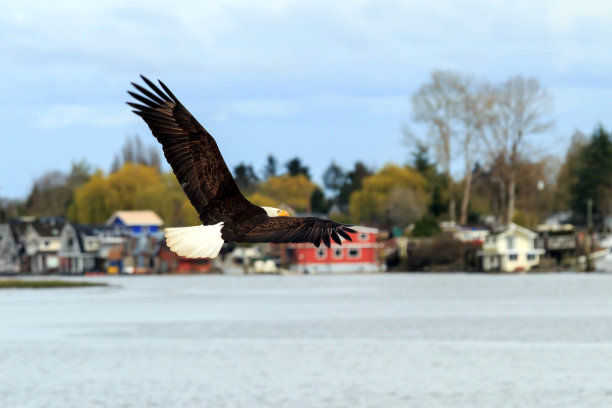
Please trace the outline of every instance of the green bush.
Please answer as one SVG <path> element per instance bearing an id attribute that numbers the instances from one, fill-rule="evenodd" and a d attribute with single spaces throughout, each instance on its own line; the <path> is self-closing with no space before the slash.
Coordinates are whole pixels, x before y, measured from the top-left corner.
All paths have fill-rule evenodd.
<path id="1" fill-rule="evenodd" d="M 440 232 L 439 224 L 437 218 L 430 214 L 424 214 L 420 219 L 415 222 L 414 227 L 412 231 L 412 236 L 417 237 L 430 237 L 435 235 Z"/>

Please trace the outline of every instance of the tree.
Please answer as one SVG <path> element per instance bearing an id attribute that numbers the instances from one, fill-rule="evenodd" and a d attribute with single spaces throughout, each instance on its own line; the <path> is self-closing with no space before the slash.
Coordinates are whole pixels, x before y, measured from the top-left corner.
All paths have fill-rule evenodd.
<path id="1" fill-rule="evenodd" d="M 465 94 L 467 85 L 465 77 L 453 71 L 433 71 L 430 82 L 421 86 L 411 98 L 413 111 L 413 117 L 415 121 L 425 123 L 428 128 L 426 141 L 434 148 L 438 164 L 440 165 L 449 185 L 451 185 L 451 163 L 453 159 L 453 141 L 458 135 L 457 125 L 460 115 L 461 101 Z M 455 221 L 455 199 L 452 193 L 450 197 L 449 217 L 450 221 Z M 416 137 L 407 129 L 406 135 L 409 140 Z"/>
<path id="2" fill-rule="evenodd" d="M 417 140 L 416 150 L 413 154 L 413 159 L 412 164 L 413 168 L 423 175 L 424 177 L 428 177 L 432 175 L 435 171 L 435 164 L 430 161 L 429 155 L 429 151 L 427 145 Z"/>
<path id="3" fill-rule="evenodd" d="M 448 192 L 448 179 L 437 171 L 434 163 L 430 161 L 428 149 L 427 145 L 417 142 L 416 150 L 413 154 L 413 161 L 412 165 L 415 170 L 419 172 L 422 176 L 428 180 L 427 192 L 431 197 L 428 209 L 436 218 L 447 212 L 449 207 Z"/>
<path id="4" fill-rule="evenodd" d="M 26 211 L 30 214 L 38 216 L 46 216 L 65 215 L 73 197 L 73 193 L 76 188 L 83 184 L 89 179 L 91 171 L 89 164 L 82 159 L 80 162 L 72 162 L 71 171 L 67 174 L 58 170 L 50 171 L 45 173 L 35 181 L 25 204 Z"/>
<path id="5" fill-rule="evenodd" d="M 425 191 L 428 182 L 416 171 L 407 167 L 399 167 L 395 165 L 388 165 L 376 173 L 363 179 L 363 185 L 361 189 L 352 193 L 350 200 L 350 213 L 354 222 L 369 221 L 383 223 L 394 222 L 391 218 L 391 197 L 396 190 L 412 190 L 412 196 L 403 204 L 403 208 L 410 207 L 409 214 L 416 214 L 422 212 L 421 206 L 427 201 Z M 406 198 L 406 191 L 400 191 L 400 195 Z"/>
<path id="6" fill-rule="evenodd" d="M 9 221 L 14 218 L 25 214 L 24 203 L 20 200 L 1 198 L 0 196 L 0 223 L 4 223 Z"/>
<path id="7" fill-rule="evenodd" d="M 113 212 L 120 210 L 134 210 L 149 209 L 154 211 L 169 225 L 196 225 L 200 223 L 197 213 L 183 192 L 173 173 L 160 174 L 156 168 L 149 166 L 128 162 L 118 170 L 107 177 L 99 170 L 84 184 L 75 190 L 73 201 L 69 208 L 68 215 L 70 220 L 81 223 L 92 223 L 97 224 L 104 223 Z"/>
<path id="8" fill-rule="evenodd" d="M 277 175 L 277 167 L 278 163 L 275 157 L 271 154 L 269 155 L 268 155 L 264 169 L 264 179 L 269 179 L 267 178 L 273 177 Z"/>
<path id="9" fill-rule="evenodd" d="M 450 170 L 452 161 L 458 153 L 462 153 L 464 164 L 463 192 L 462 197 L 460 223 L 466 224 L 468 208 L 471 192 L 471 173 L 478 143 L 477 137 L 483 132 L 484 124 L 488 122 L 492 104 L 488 85 L 482 81 L 477 81 L 470 76 L 451 71 L 433 71 L 430 83 L 425 84 L 412 96 L 413 116 L 416 121 L 425 123 L 428 127 L 427 140 L 417 140 L 418 144 L 431 146 L 436 153 L 436 158 L 451 190 L 449 196 L 449 219 L 454 222 L 456 209 L 455 197 Z M 411 131 L 407 129 L 406 133 L 408 141 L 415 138 Z"/>
<path id="10" fill-rule="evenodd" d="M 329 203 L 326 199 L 322 189 L 317 186 L 312 193 L 310 199 L 310 208 L 312 213 L 326 214 L 329 208 Z"/>
<path id="11" fill-rule="evenodd" d="M 333 160 L 325 171 L 323 175 L 323 180 L 325 188 L 330 191 L 334 194 L 334 198 L 337 202 L 341 191 L 347 180 L 347 175 L 339 165 L 338 166 Z"/>
<path id="12" fill-rule="evenodd" d="M 256 189 L 259 179 L 256 174 L 252 166 L 253 165 L 247 165 L 243 163 L 239 163 L 234 169 L 234 178 L 238 187 L 243 193 L 248 194 L 252 192 Z"/>
<path id="13" fill-rule="evenodd" d="M 262 206 L 273 207 L 278 207 L 283 204 L 274 198 L 265 195 L 259 192 L 255 192 L 245 197 L 251 202 L 256 205 Z"/>
<path id="14" fill-rule="evenodd" d="M 85 184 L 75 190 L 73 201 L 68 210 L 68 218 L 72 221 L 80 223 L 88 223 L 101 224 L 105 222 L 112 213 L 108 208 L 107 195 L 109 188 L 108 182 L 101 170 L 97 170 Z"/>
<path id="15" fill-rule="evenodd" d="M 364 164 L 360 161 L 355 162 L 352 170 L 348 172 L 344 183 L 339 193 L 338 200 L 340 204 L 348 204 L 352 193 L 362 188 L 362 183 L 363 179 L 369 176 L 374 173 Z"/>
<path id="16" fill-rule="evenodd" d="M 310 199 L 313 192 L 317 186 L 303 174 L 299 174 L 295 176 L 284 175 L 270 178 L 258 186 L 257 193 L 272 198 L 278 203 L 287 205 L 299 212 L 310 212 Z"/>
<path id="17" fill-rule="evenodd" d="M 436 217 L 430 214 L 425 214 L 415 222 L 414 227 L 412 231 L 412 235 L 416 237 L 427 237 L 435 235 L 440 232 L 439 222 Z"/>
<path id="18" fill-rule="evenodd" d="M 528 155 L 524 150 L 526 145 L 525 140 L 528 136 L 544 132 L 552 127 L 553 122 L 545 117 L 552 111 L 552 98 L 546 90 L 541 85 L 537 79 L 531 78 L 526 79 L 520 76 L 516 76 L 504 82 L 492 90 L 493 104 L 493 112 L 487 125 L 487 131 L 482 139 L 487 147 L 491 158 L 501 159 L 503 163 L 506 197 L 506 212 L 502 220 L 506 223 L 512 221 L 515 208 L 516 176 L 521 154 Z"/>
<path id="19" fill-rule="evenodd" d="M 138 134 L 131 137 L 129 135 L 121 149 L 121 153 L 115 155 L 111 168 L 111 174 L 117 171 L 126 163 L 141 164 L 155 168 L 159 171 L 161 168 L 161 160 L 157 149 L 154 145 L 144 146 Z"/>
<path id="20" fill-rule="evenodd" d="M 426 211 L 426 196 L 423 192 L 413 188 L 397 188 L 392 191 L 387 202 L 387 214 L 390 221 L 395 225 L 404 228 L 424 215 Z"/>
<path id="21" fill-rule="evenodd" d="M 301 163 L 301 158 L 295 157 L 287 162 L 286 165 L 287 171 L 290 176 L 296 176 L 302 174 L 308 179 L 310 179 L 309 168 Z"/>
<path id="22" fill-rule="evenodd" d="M 565 210 L 573 207 L 572 200 L 572 186 L 577 185 L 580 181 L 578 177 L 579 169 L 581 165 L 583 149 L 589 144 L 589 137 L 580 131 L 576 130 L 572 136 L 570 145 L 567 151 L 556 181 L 555 194 L 554 201 L 558 207 L 557 210 Z"/>
<path id="23" fill-rule="evenodd" d="M 600 125 L 594 132 L 588 144 L 581 149 L 579 163 L 577 169 L 575 181 L 570 188 L 572 208 L 575 214 L 585 214 L 587 205 L 587 200 L 593 199 L 593 212 L 595 220 L 600 220 L 605 215 L 612 213 L 612 140 L 610 134 Z"/>
<path id="24" fill-rule="evenodd" d="M 491 121 L 491 109 L 494 103 L 488 84 L 481 82 L 476 82 L 472 79 L 468 77 L 464 77 L 464 90 L 460 95 L 458 114 L 459 123 L 458 140 L 463 154 L 464 168 L 463 190 L 460 215 L 460 224 L 464 225 L 467 223 L 468 209 L 471 193 L 472 173 L 475 157 L 478 153 L 479 141 L 484 135 L 485 126 Z"/>

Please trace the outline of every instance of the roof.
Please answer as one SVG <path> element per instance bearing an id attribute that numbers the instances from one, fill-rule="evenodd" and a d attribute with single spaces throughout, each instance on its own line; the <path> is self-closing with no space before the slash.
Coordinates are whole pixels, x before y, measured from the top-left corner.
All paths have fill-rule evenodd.
<path id="1" fill-rule="evenodd" d="M 45 222 L 38 220 L 30 224 L 33 229 L 37 232 L 39 236 L 44 237 L 59 237 L 61 231 L 64 225 L 64 222 Z"/>
<path id="2" fill-rule="evenodd" d="M 163 224 L 162 219 L 153 211 L 149 210 L 129 211 L 125 210 L 123 211 L 117 211 L 107 220 L 106 225 L 111 225 L 118 219 L 127 226 L 159 226 Z"/>
<path id="3" fill-rule="evenodd" d="M 87 252 L 86 248 L 83 241 L 84 237 L 98 237 L 101 232 L 104 231 L 112 230 L 112 227 L 107 226 L 95 225 L 85 225 L 73 224 L 72 226 L 75 231 L 77 239 L 81 252 Z"/>
<path id="4" fill-rule="evenodd" d="M 504 230 L 496 232 L 495 235 L 502 236 L 508 235 L 513 233 L 516 232 L 526 236 L 530 238 L 536 238 L 538 234 L 528 229 L 518 225 L 514 223 L 509 223 Z"/>

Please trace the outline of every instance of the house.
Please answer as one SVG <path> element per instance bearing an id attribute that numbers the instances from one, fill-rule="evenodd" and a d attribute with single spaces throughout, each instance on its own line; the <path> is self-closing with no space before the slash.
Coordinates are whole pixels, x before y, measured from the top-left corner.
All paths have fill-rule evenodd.
<path id="1" fill-rule="evenodd" d="M 511 223 L 503 229 L 488 236 L 483 244 L 482 250 L 478 251 L 477 255 L 482 258 L 482 264 L 484 271 L 500 271 L 504 272 L 527 271 L 539 264 L 540 255 L 544 253 L 544 250 L 536 247 L 535 243 L 538 236 L 535 232 L 513 223 Z"/>
<path id="2" fill-rule="evenodd" d="M 21 247 L 20 242 L 15 230 L 10 223 L 0 224 L 0 274 L 15 274 L 20 272 L 20 251 Z"/>
<path id="3" fill-rule="evenodd" d="M 64 225 L 63 221 L 56 219 L 50 219 L 46 220 L 38 220 L 28 224 L 26 228 L 24 237 L 25 243 L 25 253 L 29 260 L 29 272 L 36 274 L 49 273 L 54 273 L 59 271 L 59 257 L 58 253 L 61 247 L 60 234 Z"/>
<path id="4" fill-rule="evenodd" d="M 58 253 L 60 260 L 60 272 L 64 273 L 81 274 L 91 272 L 100 272 L 106 270 L 106 259 L 100 256 L 100 252 L 102 245 L 102 241 L 105 237 L 113 235 L 114 231 L 113 227 L 94 225 L 82 225 L 66 223 L 63 228 L 60 235 L 60 248 Z"/>
<path id="5" fill-rule="evenodd" d="M 212 260 L 209 258 L 190 258 L 182 257 L 169 249 L 165 242 L 165 239 L 160 239 L 158 243 L 153 269 L 154 273 L 207 273 L 211 272 Z"/>
<path id="6" fill-rule="evenodd" d="M 318 248 L 310 243 L 286 244 L 291 257 L 293 269 L 303 273 L 322 273 L 326 274 L 347 273 L 380 272 L 382 266 L 379 260 L 379 251 L 381 246 L 377 241 L 378 229 L 358 226 L 352 228 L 357 232 L 350 234 L 352 241 L 344 240 L 342 246 L 334 244 L 329 248 L 322 245 Z"/>
<path id="7" fill-rule="evenodd" d="M 137 211 L 117 211 L 107 220 L 106 225 L 109 226 L 113 226 L 125 234 L 130 235 L 136 235 L 154 233 L 158 232 L 160 227 L 163 223 L 162 219 L 153 211 L 149 210 L 141 210 Z"/>
<path id="8" fill-rule="evenodd" d="M 155 259 L 159 250 L 159 242 L 165 239 L 162 231 L 146 234 L 134 235 L 126 238 L 126 250 L 123 259 L 123 266 L 122 273 L 135 274 L 150 274 L 154 272 L 155 264 Z"/>

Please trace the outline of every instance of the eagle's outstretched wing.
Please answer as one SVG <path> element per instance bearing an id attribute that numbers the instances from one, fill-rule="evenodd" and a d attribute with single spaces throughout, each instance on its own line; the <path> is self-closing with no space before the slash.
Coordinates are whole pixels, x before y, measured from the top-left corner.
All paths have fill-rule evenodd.
<path id="1" fill-rule="evenodd" d="M 252 242 L 295 243 L 312 243 L 318 247 L 322 242 L 329 248 L 332 241 L 341 244 L 341 237 L 350 241 L 352 240 L 348 233 L 355 233 L 355 230 L 351 229 L 351 225 L 342 224 L 329 220 L 313 217 L 272 217 L 264 220 L 248 230 L 248 231 L 236 239 L 240 242 Z M 228 232 L 231 233 L 231 225 L 226 225 Z"/>
<path id="2" fill-rule="evenodd" d="M 142 117 L 158 141 L 162 144 L 165 157 L 171 166 L 181 186 L 198 213 L 203 224 L 208 225 L 237 218 L 248 218 L 254 215 L 265 213 L 263 209 L 250 203 L 240 192 L 224 160 L 214 139 L 160 80 L 163 91 L 142 75 L 140 76 L 151 90 L 137 84 L 131 83 L 140 93 L 128 91 L 128 93 L 140 103 L 127 102 L 131 107 L 136 108 L 133 112 Z"/>

